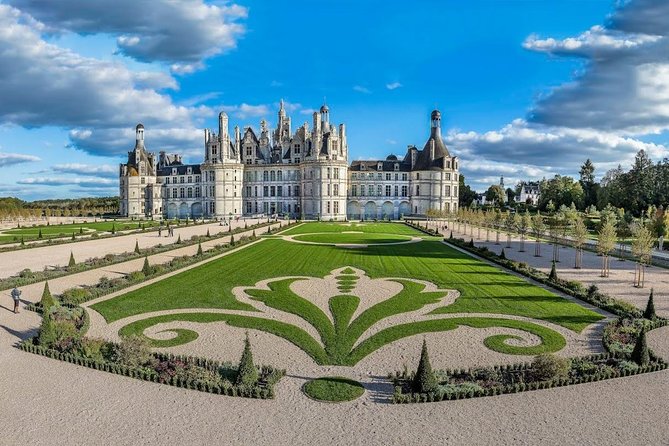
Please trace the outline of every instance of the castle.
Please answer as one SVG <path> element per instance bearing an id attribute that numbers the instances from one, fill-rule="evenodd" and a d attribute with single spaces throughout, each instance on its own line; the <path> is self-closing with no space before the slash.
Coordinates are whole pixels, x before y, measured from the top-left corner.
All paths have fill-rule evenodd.
<path id="1" fill-rule="evenodd" d="M 362 219 L 397 219 L 404 215 L 423 215 L 430 209 L 454 213 L 458 207 L 459 159 L 451 155 L 441 139 L 441 113 L 436 110 L 432 112 L 430 136 L 422 150 L 410 145 L 403 159 L 391 155 L 382 160 L 348 162 L 348 149 L 345 124 L 330 124 L 329 107 L 324 105 L 315 113 L 311 130 L 306 122 L 293 133 L 290 119 L 281 100 L 276 129 L 270 132 L 266 121 L 262 119 L 258 135 L 248 126 L 243 132 L 236 126 L 231 137 L 226 112 L 219 113 L 218 134 L 209 129 L 204 130 L 204 161 L 200 164 L 184 164 L 180 155 L 160 152 L 158 159 L 144 147 L 144 125 L 137 124 L 135 148 L 128 153 L 128 162 L 120 164 L 120 214 L 132 218 L 211 218 L 222 219 L 243 216 L 283 214 L 295 218 L 331 220 Z"/>

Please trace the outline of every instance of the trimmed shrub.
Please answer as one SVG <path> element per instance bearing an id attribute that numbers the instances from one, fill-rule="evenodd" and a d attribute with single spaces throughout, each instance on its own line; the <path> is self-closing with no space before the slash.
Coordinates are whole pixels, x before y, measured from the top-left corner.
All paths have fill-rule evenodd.
<path id="1" fill-rule="evenodd" d="M 245 339 L 244 348 L 239 364 L 236 381 L 236 385 L 240 385 L 250 387 L 256 384 L 259 378 L 258 371 L 253 362 L 253 358 L 252 354 L 250 341 L 247 334 Z"/>
<path id="2" fill-rule="evenodd" d="M 502 250 L 499 256 L 500 259 L 504 260 L 508 259 L 506 257 L 504 248 L 502 248 Z"/>
<path id="3" fill-rule="evenodd" d="M 51 307 L 55 305 L 55 301 L 49 289 L 48 281 L 45 281 L 45 285 L 40 302 L 42 309 L 45 315 L 46 315 Z"/>
<path id="4" fill-rule="evenodd" d="M 198 247 L 196 255 L 198 256 L 202 256 L 203 254 L 203 252 L 202 247 L 200 242 L 198 242 Z"/>
<path id="5" fill-rule="evenodd" d="M 641 366 L 646 366 L 650 361 L 650 355 L 649 350 L 647 344 L 646 335 L 646 331 L 643 327 L 638 337 L 633 352 L 632 350 L 631 358 L 634 362 Z"/>
<path id="6" fill-rule="evenodd" d="M 558 281 L 558 277 L 557 275 L 555 261 L 553 261 L 552 264 L 550 272 L 548 278 L 549 281 L 556 282 Z"/>
<path id="7" fill-rule="evenodd" d="M 656 318 L 656 316 L 653 298 L 653 290 L 652 287 L 650 293 L 646 308 L 643 314 L 643 318 L 647 319 L 651 319 L 651 320 Z"/>
<path id="8" fill-rule="evenodd" d="M 542 354 L 535 357 L 532 363 L 532 371 L 535 379 L 541 381 L 545 380 L 566 378 L 569 373 L 571 365 L 570 359 L 561 357 L 551 354 Z"/>
<path id="9" fill-rule="evenodd" d="M 134 249 L 134 253 L 139 254 L 140 254 L 140 250 L 139 247 L 138 242 L 136 239 L 136 244 Z"/>
<path id="10" fill-rule="evenodd" d="M 71 251 L 69 260 L 68 264 L 68 268 L 71 268 L 75 266 L 76 264 L 75 257 L 74 259 L 73 252 Z"/>
<path id="11" fill-rule="evenodd" d="M 38 239 L 42 239 L 43 237 L 42 231 L 40 227 L 38 234 Z"/>
<path id="12" fill-rule="evenodd" d="M 181 242 L 182 244 L 180 235 L 179 233 L 178 238 L 176 242 L 176 244 L 181 244 Z"/>
<path id="13" fill-rule="evenodd" d="M 148 339 L 142 336 L 131 335 L 133 336 L 123 337 L 121 343 L 115 345 L 114 350 L 112 355 L 114 360 L 126 366 L 133 367 L 139 367 L 149 363 L 152 358 L 150 347 L 150 343 Z"/>
<path id="14" fill-rule="evenodd" d="M 415 392 L 423 393 L 427 393 L 436 391 L 438 387 L 438 383 L 431 366 L 426 341 L 423 340 L 421 355 L 416 373 L 413 380 L 412 387 Z"/>
<path id="15" fill-rule="evenodd" d="M 153 271 L 148 260 L 148 256 L 145 256 L 144 262 L 143 265 L 141 272 L 143 273 L 145 277 L 151 275 L 151 274 Z"/>

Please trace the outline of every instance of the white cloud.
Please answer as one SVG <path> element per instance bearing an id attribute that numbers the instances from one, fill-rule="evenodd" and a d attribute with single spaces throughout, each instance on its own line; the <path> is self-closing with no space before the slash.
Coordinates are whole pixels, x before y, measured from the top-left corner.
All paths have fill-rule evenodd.
<path id="1" fill-rule="evenodd" d="M 353 88 L 354 91 L 366 94 L 370 94 L 371 92 L 372 91 L 363 86 L 357 85 L 356 84 Z"/>
<path id="2" fill-rule="evenodd" d="M 31 177 L 18 180 L 16 184 L 31 185 L 62 186 L 65 185 L 76 185 L 83 188 L 89 188 L 87 187 L 97 188 L 104 186 L 109 186 L 118 185 L 118 179 L 113 179 L 90 177 Z"/>
<path id="3" fill-rule="evenodd" d="M 181 74 L 188 73 L 203 67 L 203 60 L 236 47 L 238 39 L 244 34 L 245 27 L 241 22 L 248 17 L 248 9 L 235 4 L 211 4 L 201 0 L 72 0 L 64 1 L 18 0 L 4 0 L 9 4 L 32 16 L 40 23 L 41 29 L 56 32 L 70 31 L 81 34 L 108 34 L 115 37 L 119 52 L 140 61 L 149 62 L 157 61 L 172 64 L 173 72 Z"/>
<path id="4" fill-rule="evenodd" d="M 31 155 L 20 154 L 14 153 L 6 153 L 0 152 L 0 167 L 5 167 L 18 164 L 30 162 L 40 161 L 39 157 Z"/>
<path id="5" fill-rule="evenodd" d="M 88 175 L 93 175 L 111 178 L 117 178 L 119 173 L 118 171 L 118 167 L 106 164 L 96 165 L 92 165 L 77 163 L 68 163 L 66 164 L 59 164 L 52 166 L 52 171 L 60 173 L 66 173 Z"/>
<path id="6" fill-rule="evenodd" d="M 245 103 L 237 105 L 224 105 L 219 108 L 224 111 L 238 118 L 243 119 L 251 117 L 263 117 L 267 116 L 270 112 L 270 107 L 265 104 L 253 105 Z"/>
<path id="7" fill-rule="evenodd" d="M 394 90 L 403 86 L 400 82 L 394 82 L 386 84 L 386 88 L 389 90 Z"/>
<path id="8" fill-rule="evenodd" d="M 543 124 L 576 128 L 591 128 L 623 135 L 640 135 L 663 132 L 669 128 L 669 29 L 669 1 L 636 0 L 622 3 L 614 12 L 606 26 L 596 26 L 578 36 L 560 40 L 550 38 L 542 39 L 534 35 L 527 38 L 524 44 L 525 48 L 561 57 L 572 56 L 584 58 L 587 62 L 582 71 L 574 80 L 553 89 L 536 103 L 530 113 L 530 121 Z"/>

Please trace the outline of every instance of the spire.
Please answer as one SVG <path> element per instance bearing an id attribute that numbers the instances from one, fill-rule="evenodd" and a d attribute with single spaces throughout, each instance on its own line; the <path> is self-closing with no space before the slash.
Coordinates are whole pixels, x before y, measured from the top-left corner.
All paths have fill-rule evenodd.
<path id="1" fill-rule="evenodd" d="M 432 111 L 431 116 L 431 135 L 437 137 L 441 138 L 441 114 L 438 109 L 437 111 L 436 109 Z"/>
<path id="2" fill-rule="evenodd" d="M 284 104 L 284 100 L 282 98 L 280 101 L 280 108 L 278 114 L 280 119 L 286 116 Z"/>

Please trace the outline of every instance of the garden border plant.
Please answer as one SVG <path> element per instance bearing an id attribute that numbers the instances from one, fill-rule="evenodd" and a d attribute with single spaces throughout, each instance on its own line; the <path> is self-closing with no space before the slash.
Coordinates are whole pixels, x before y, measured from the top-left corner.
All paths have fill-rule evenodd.
<path id="1" fill-rule="evenodd" d="M 128 252 L 117 254 L 109 254 L 103 257 L 92 258 L 76 263 L 73 267 L 65 266 L 54 269 L 43 271 L 33 271 L 25 269 L 12 276 L 0 280 L 0 291 L 17 287 L 24 286 L 43 281 L 66 276 L 102 267 L 116 264 L 146 256 L 158 254 L 188 246 L 194 245 L 203 241 L 216 240 L 225 237 L 230 236 L 231 232 L 226 231 L 218 234 L 212 237 L 194 235 L 189 240 L 178 243 L 172 243 L 165 245 L 159 244 L 149 248 L 143 248 L 139 254 L 135 252 Z M 276 220 L 269 223 L 265 222 L 261 222 L 246 228 L 238 228 L 232 231 L 232 234 L 235 234 L 276 224 Z"/>

